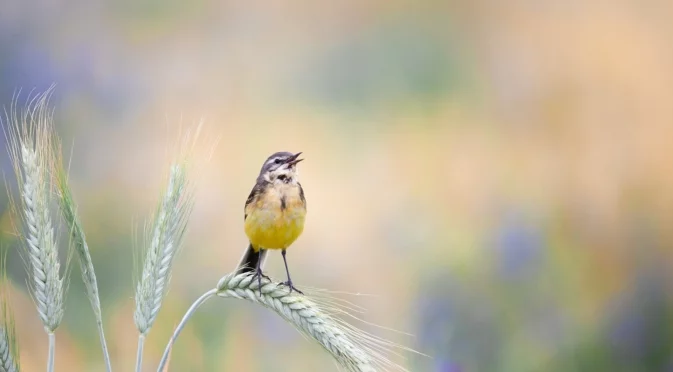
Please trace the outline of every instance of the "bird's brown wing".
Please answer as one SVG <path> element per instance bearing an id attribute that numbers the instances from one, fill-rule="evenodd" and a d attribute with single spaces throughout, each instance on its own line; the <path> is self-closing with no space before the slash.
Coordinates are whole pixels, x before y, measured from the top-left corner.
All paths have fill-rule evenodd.
<path id="1" fill-rule="evenodd" d="M 306 206 L 306 201 L 303 188 L 299 182 L 298 181 L 299 191 L 299 196 L 301 200 L 304 205 L 305 208 Z"/>
<path id="2" fill-rule="evenodd" d="M 244 220 L 247 218 L 247 213 L 245 213 L 245 211 L 247 208 L 247 206 L 257 199 L 257 198 L 261 193 L 263 189 L 263 185 L 260 183 L 256 183 L 252 190 L 251 191 L 245 203 L 244 210 Z"/>

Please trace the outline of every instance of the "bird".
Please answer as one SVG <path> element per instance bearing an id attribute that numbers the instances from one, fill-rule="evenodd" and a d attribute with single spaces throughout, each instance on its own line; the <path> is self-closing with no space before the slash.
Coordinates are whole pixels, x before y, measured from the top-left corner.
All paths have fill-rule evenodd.
<path id="1" fill-rule="evenodd" d="M 237 274 L 254 271 L 253 278 L 257 278 L 261 295 L 261 278 L 269 278 L 261 272 L 266 255 L 269 250 L 281 250 L 287 276 L 287 281 L 280 284 L 288 286 L 290 294 L 293 291 L 304 294 L 293 285 L 288 267 L 286 255 L 289 247 L 303 232 L 306 214 L 306 201 L 303 189 L 298 179 L 297 164 L 305 159 L 298 159 L 302 153 L 276 152 L 269 156 L 263 164 L 255 183 L 245 203 L 244 212 L 244 230 L 249 240 L 249 244 L 237 268 Z"/>

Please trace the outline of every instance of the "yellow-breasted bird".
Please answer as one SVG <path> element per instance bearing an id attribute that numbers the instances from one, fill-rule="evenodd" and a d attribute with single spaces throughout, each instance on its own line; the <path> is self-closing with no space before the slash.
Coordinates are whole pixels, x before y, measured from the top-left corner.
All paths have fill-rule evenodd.
<path id="1" fill-rule="evenodd" d="M 261 278 L 266 276 L 261 272 L 267 251 L 272 249 L 281 250 L 287 274 L 287 281 L 283 283 L 293 290 L 302 293 L 293 286 L 286 259 L 286 250 L 299 236 L 303 232 L 306 212 L 306 202 L 301 184 L 298 181 L 297 163 L 304 159 L 297 159 L 301 153 L 277 152 L 268 157 L 261 169 L 255 185 L 246 201 L 244 220 L 245 232 L 249 239 L 250 243 L 237 269 L 238 273 L 254 271 L 261 287 Z"/>

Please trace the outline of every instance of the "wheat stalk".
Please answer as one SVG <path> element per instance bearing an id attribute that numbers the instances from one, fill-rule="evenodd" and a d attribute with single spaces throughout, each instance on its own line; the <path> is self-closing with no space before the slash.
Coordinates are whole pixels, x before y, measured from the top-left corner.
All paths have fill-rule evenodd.
<path id="1" fill-rule="evenodd" d="M 142 273 L 136 289 L 136 308 L 134 314 L 134 320 L 139 333 L 138 353 L 136 370 L 139 371 L 142 363 L 142 353 L 145 337 L 151 328 L 158 314 L 170 280 L 171 270 L 175 255 L 180 247 L 188 219 L 193 203 L 192 193 L 188 186 L 186 178 L 186 169 L 184 164 L 175 164 L 171 168 L 167 189 L 154 218 L 152 238 L 146 252 Z"/>
<path id="2" fill-rule="evenodd" d="M 189 308 L 176 328 L 167 346 L 166 347 L 158 368 L 158 372 L 163 372 L 167 371 L 168 364 L 168 359 L 174 343 L 177 338 L 186 324 L 186 323 L 193 315 L 200 306 L 215 295 L 217 294 L 217 289 L 211 289 L 198 298 Z"/>

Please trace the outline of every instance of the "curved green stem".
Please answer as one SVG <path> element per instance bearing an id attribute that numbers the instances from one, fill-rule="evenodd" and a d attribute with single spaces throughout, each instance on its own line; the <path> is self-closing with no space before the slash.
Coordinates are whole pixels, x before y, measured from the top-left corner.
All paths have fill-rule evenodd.
<path id="1" fill-rule="evenodd" d="M 54 368 L 55 350 L 55 335 L 52 331 L 48 333 L 49 344 L 48 355 L 48 359 L 47 372 L 53 372 Z"/>
<path id="2" fill-rule="evenodd" d="M 159 372 L 163 372 L 166 364 L 168 360 L 168 356 L 173 345 L 173 344 L 188 320 L 194 313 L 204 302 L 217 293 L 217 289 L 211 289 L 198 298 L 190 307 L 185 314 L 175 330 L 168 343 L 166 347 L 159 365 L 157 371 Z"/>
<path id="3" fill-rule="evenodd" d="M 138 340 L 137 355 L 136 368 L 136 372 L 141 372 L 142 370 L 142 363 L 144 344 L 145 339 L 145 335 L 144 334 L 140 334 Z"/>
<path id="4" fill-rule="evenodd" d="M 97 319 L 97 323 L 99 334 L 101 345 L 103 352 L 104 359 L 106 366 L 106 371 L 108 372 L 112 372 L 110 359 L 106 342 L 103 328 L 102 319 L 98 318 L 100 319 Z"/>

